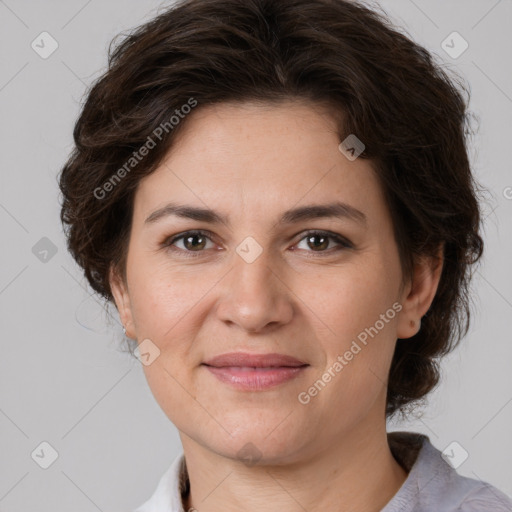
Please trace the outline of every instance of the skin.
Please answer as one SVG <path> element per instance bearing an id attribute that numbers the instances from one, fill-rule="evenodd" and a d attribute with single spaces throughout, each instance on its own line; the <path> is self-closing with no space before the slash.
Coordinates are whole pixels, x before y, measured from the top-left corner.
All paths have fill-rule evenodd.
<path id="1" fill-rule="evenodd" d="M 187 117 L 185 128 L 158 169 L 141 181 L 136 192 L 125 283 L 112 266 L 110 280 L 115 301 L 128 336 L 138 340 L 151 339 L 161 354 L 143 369 L 155 399 L 180 432 L 192 490 L 184 506 L 202 511 L 304 511 L 337 510 L 380 511 L 398 490 L 408 476 L 390 453 L 386 432 L 385 407 L 387 376 L 397 338 L 413 337 L 436 292 L 442 265 L 426 257 L 416 263 L 412 278 L 404 281 L 390 215 L 370 160 L 349 160 L 337 149 L 340 142 L 333 119 L 316 105 L 295 101 L 277 105 L 223 104 L 199 108 Z M 213 356 L 234 351 L 289 354 L 310 365 L 298 377 L 266 391 L 239 391 L 220 381 L 200 364 Z M 358 334 L 374 324 L 396 302 L 403 307 L 306 406 L 297 399 L 346 351 Z M 349 218 L 319 218 L 281 226 L 277 221 L 285 210 L 308 204 L 325 204 L 340 200 L 365 213 L 366 224 Z M 229 225 L 168 216 L 149 224 L 144 219 L 171 201 L 215 210 L 230 219 Z M 263 249 L 258 258 L 249 264 L 235 250 L 248 235 Z M 174 241 L 174 252 L 163 244 L 173 236 L 196 228 L 211 231 L 211 237 Z M 345 248 L 334 239 L 307 238 L 309 230 L 325 230 L 349 239 L 353 247 Z M 260 458 L 252 465 L 244 463 L 239 451 L 249 442 L 257 448 Z"/>

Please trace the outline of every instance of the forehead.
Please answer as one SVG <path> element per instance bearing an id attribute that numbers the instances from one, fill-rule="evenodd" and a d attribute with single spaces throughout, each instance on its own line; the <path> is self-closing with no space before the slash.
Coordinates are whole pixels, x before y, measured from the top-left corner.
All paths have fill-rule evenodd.
<path id="1" fill-rule="evenodd" d="M 367 208 L 369 202 L 382 202 L 382 195 L 370 160 L 359 158 L 350 162 L 338 148 L 340 141 L 335 120 L 323 109 L 312 104 L 288 102 L 280 104 L 221 104 L 199 108 L 185 119 L 186 124 L 159 167 L 140 182 L 135 198 L 135 214 L 145 218 L 155 209 L 174 199 L 223 211 L 233 210 L 263 216 L 266 212 L 275 214 L 299 203 L 307 204 L 340 201 L 351 202 L 355 208 Z"/>

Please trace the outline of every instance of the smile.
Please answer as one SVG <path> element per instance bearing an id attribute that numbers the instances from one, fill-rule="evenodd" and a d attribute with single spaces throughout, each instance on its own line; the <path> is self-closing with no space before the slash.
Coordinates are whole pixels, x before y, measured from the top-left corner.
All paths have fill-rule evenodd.
<path id="1" fill-rule="evenodd" d="M 277 367 L 251 367 L 245 366 L 217 367 L 204 365 L 218 380 L 240 390 L 255 391 L 260 391 L 275 387 L 288 381 L 295 378 L 305 370 L 310 365 L 306 365 L 291 367 L 287 366 Z"/>

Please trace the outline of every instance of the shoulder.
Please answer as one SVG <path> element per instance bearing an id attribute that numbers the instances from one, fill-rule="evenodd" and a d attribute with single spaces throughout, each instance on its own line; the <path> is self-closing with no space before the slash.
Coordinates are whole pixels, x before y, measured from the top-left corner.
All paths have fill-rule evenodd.
<path id="1" fill-rule="evenodd" d="M 395 457 L 409 472 L 407 480 L 389 505 L 383 512 L 394 512 L 398 509 L 402 512 L 429 512 L 433 511 L 454 512 L 481 512 L 485 511 L 502 512 L 512 512 L 512 500 L 504 493 L 490 484 L 479 480 L 460 475 L 437 448 L 432 445 L 428 437 L 421 434 L 409 432 L 395 432 L 388 436 L 390 447 Z"/>
<path id="2" fill-rule="evenodd" d="M 512 512 L 512 501 L 508 496 L 498 489 L 488 483 L 470 479 L 466 479 L 471 481 L 471 490 L 465 495 L 463 499 L 455 510 L 458 512 L 479 512 L 491 510 L 494 512 Z M 462 479 L 465 477 L 459 477 Z"/>
<path id="3" fill-rule="evenodd" d="M 505 512 L 512 512 L 512 501 L 501 491 L 487 482 L 460 475 L 445 459 L 440 451 L 426 440 L 424 448 L 425 473 L 423 477 L 426 493 L 423 500 L 431 506 L 435 505 L 437 509 L 456 512 L 480 512 L 484 511 Z M 427 484 L 430 479 L 432 485 Z"/>

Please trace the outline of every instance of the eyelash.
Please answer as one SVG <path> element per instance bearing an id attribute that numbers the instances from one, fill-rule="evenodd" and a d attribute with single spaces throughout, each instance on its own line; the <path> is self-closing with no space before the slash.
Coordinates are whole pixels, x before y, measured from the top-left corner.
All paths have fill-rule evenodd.
<path id="1" fill-rule="evenodd" d="M 195 252 L 182 249 L 173 248 L 172 245 L 176 242 L 189 236 L 199 235 L 204 236 L 211 240 L 212 235 L 210 232 L 203 230 L 191 230 L 172 237 L 167 238 L 162 244 L 165 249 L 174 252 L 180 252 L 187 257 L 200 257 L 205 250 Z M 305 233 L 305 235 L 296 243 L 299 243 L 306 238 L 312 236 L 323 236 L 331 239 L 340 244 L 341 247 L 335 248 L 334 253 L 344 249 L 352 249 L 353 247 L 352 243 L 340 236 L 330 232 L 321 230 L 312 230 Z M 334 251 L 330 250 L 316 252 L 314 251 L 306 251 L 315 253 L 315 257 L 329 256 Z"/>

